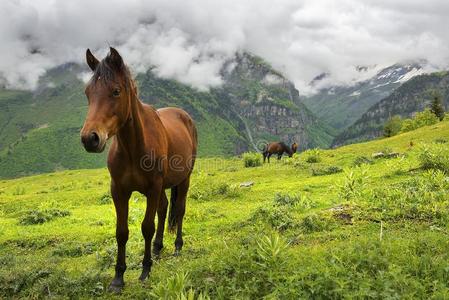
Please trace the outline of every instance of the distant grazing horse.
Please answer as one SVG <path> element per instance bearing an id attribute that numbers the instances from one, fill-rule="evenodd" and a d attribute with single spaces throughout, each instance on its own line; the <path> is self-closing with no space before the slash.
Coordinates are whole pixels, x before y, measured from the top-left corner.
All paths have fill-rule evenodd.
<path id="1" fill-rule="evenodd" d="M 145 247 L 140 280 L 146 280 L 152 267 L 151 250 L 151 243 L 155 230 L 155 215 L 157 210 L 158 219 L 157 230 L 153 246 L 153 255 L 158 256 L 163 246 L 163 235 L 168 203 L 164 189 L 171 188 L 169 227 L 173 231 L 177 225 L 177 233 L 175 241 L 175 254 L 179 253 L 183 245 L 182 226 L 190 177 L 193 169 L 197 148 L 197 132 L 194 122 L 184 110 L 177 108 L 164 108 L 157 110 L 139 100 L 136 86 L 127 67 L 119 54 L 113 47 L 108 56 L 100 62 L 87 50 L 86 55 L 87 63 L 94 73 L 85 90 L 88 100 L 88 112 L 81 134 L 81 141 L 88 152 L 102 152 L 108 139 L 113 138 L 108 157 L 108 167 L 111 177 L 111 192 L 116 211 L 116 236 L 118 251 L 114 278 L 108 289 L 119 293 L 124 285 L 123 275 L 126 269 L 125 254 L 128 237 L 128 204 L 131 193 L 136 190 L 147 197 L 147 206 L 141 228 L 145 241 Z"/>
<path id="2" fill-rule="evenodd" d="M 298 145 L 295 143 L 292 144 L 290 149 L 285 143 L 281 142 L 272 142 L 265 146 L 265 147 L 263 151 L 263 160 L 264 164 L 267 158 L 269 163 L 270 161 L 270 157 L 274 154 L 276 154 L 278 158 L 279 161 L 284 153 L 286 153 L 291 157 L 297 150 Z"/>

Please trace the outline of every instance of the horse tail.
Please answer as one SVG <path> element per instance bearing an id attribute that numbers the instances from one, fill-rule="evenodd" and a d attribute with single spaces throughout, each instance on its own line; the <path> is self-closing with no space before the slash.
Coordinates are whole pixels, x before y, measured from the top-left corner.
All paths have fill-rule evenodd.
<path id="1" fill-rule="evenodd" d="M 178 191 L 176 186 L 171 188 L 170 205 L 168 225 L 169 225 L 168 228 L 169 232 L 174 232 L 176 228 L 177 223 L 176 204 L 176 200 Z"/>

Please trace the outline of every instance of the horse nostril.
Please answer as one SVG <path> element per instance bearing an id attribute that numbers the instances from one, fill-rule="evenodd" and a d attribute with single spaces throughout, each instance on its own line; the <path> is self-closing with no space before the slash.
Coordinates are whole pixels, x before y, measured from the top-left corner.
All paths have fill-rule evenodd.
<path id="1" fill-rule="evenodd" d="M 97 133 L 95 132 L 91 132 L 89 136 L 89 139 L 91 147 L 94 148 L 98 147 L 99 143 L 100 143 L 100 139 Z"/>

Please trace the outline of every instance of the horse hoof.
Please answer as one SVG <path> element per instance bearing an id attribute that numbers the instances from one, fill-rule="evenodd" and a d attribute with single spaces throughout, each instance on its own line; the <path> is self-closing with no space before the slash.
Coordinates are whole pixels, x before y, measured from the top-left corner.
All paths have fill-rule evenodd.
<path id="1" fill-rule="evenodd" d="M 139 278 L 139 279 L 142 283 L 144 281 L 149 277 L 150 269 L 143 269 L 141 274 Z"/>
<path id="2" fill-rule="evenodd" d="M 119 294 L 121 293 L 124 286 L 124 282 L 117 279 L 114 279 L 110 285 L 109 286 L 108 291 L 112 293 Z"/>
<path id="3" fill-rule="evenodd" d="M 180 249 L 176 249 L 173 255 L 176 257 L 179 257 L 181 254 L 181 250 Z"/>
<path id="4" fill-rule="evenodd" d="M 155 260 L 158 260 L 160 257 L 161 251 L 162 253 L 163 246 L 154 246 L 153 251 L 153 256 Z"/>

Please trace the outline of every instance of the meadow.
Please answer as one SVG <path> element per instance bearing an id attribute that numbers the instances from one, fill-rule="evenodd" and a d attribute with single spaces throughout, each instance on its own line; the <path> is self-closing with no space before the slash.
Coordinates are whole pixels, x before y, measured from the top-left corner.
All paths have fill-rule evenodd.
<path id="1" fill-rule="evenodd" d="M 184 247 L 180 256 L 174 256 L 174 235 L 166 233 L 161 258 L 154 263 L 149 280 L 142 284 L 138 279 L 143 253 L 143 240 L 140 229 L 146 203 L 144 197 L 135 192 L 130 199 L 130 238 L 127 245 L 127 271 L 125 275 L 126 286 L 121 296 L 108 294 L 107 287 L 112 278 L 116 252 L 115 231 L 115 214 L 109 191 L 109 176 L 106 169 L 86 170 L 73 170 L 16 179 L 0 181 L 0 298 L 101 298 L 122 297 L 132 299 L 298 299 L 303 298 L 326 299 L 358 298 L 389 299 L 406 298 L 449 299 L 449 122 L 445 121 L 392 137 L 330 150 L 311 150 L 268 164 L 259 165 L 260 154 L 248 154 L 243 158 L 199 158 L 193 175 L 184 224 Z"/>

